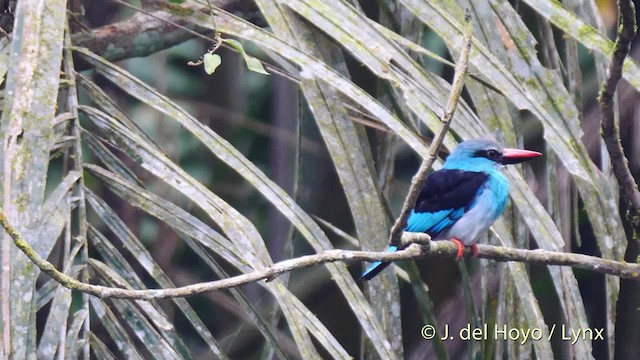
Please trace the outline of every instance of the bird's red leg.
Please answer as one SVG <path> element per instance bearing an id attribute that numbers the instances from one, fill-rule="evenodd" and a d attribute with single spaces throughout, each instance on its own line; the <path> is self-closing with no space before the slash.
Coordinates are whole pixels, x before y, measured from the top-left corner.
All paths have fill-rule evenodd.
<path id="1" fill-rule="evenodd" d="M 456 260 L 461 260 L 463 256 L 464 250 L 465 247 L 461 241 L 455 238 L 453 238 L 452 241 L 456 244 L 458 248 L 456 256 Z"/>
<path id="2" fill-rule="evenodd" d="M 478 255 L 478 249 L 476 244 L 473 244 L 471 247 L 472 252 L 473 256 L 471 257 L 476 258 Z"/>

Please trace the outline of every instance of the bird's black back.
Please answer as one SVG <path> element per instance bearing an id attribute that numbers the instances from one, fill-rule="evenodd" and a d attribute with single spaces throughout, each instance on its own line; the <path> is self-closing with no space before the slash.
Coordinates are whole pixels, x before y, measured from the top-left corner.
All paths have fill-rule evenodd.
<path id="1" fill-rule="evenodd" d="M 456 209 L 463 209 L 468 210 L 474 199 L 478 194 L 478 190 L 485 182 L 489 175 L 484 172 L 473 172 L 469 171 L 444 169 L 431 173 L 428 177 L 418 197 L 414 211 L 418 213 L 425 212 L 435 212 L 443 210 Z"/>

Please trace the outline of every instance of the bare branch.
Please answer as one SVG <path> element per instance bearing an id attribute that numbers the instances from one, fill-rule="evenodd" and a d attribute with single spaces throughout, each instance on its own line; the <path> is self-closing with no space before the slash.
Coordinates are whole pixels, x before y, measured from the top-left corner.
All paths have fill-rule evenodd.
<path id="1" fill-rule="evenodd" d="M 630 49 L 631 43 L 636 33 L 635 8 L 632 0 L 619 0 L 618 5 L 620 16 L 620 24 L 609 70 L 609 75 L 602 87 L 599 100 L 602 111 L 602 135 L 611 159 L 614 174 L 618 182 L 621 196 L 624 200 L 629 212 L 627 216 L 635 232 L 634 237 L 640 234 L 640 193 L 637 185 L 632 175 L 620 141 L 620 131 L 614 115 L 613 99 L 618 83 L 621 79 L 624 61 Z"/>
<path id="2" fill-rule="evenodd" d="M 439 149 L 450 126 L 451 121 L 464 86 L 464 80 L 467 70 L 468 60 L 471 44 L 472 27 L 470 14 L 465 17 L 466 25 L 463 41 L 463 47 L 460 56 L 456 65 L 452 88 L 446 105 L 444 114 L 441 118 L 442 127 L 433 140 L 431 144 L 427 155 L 424 159 L 418 171 L 412 179 L 410 188 L 407 196 L 405 199 L 401 213 L 394 224 L 391 230 L 389 242 L 395 245 L 399 243 L 403 231 L 406 227 L 411 210 L 415 205 L 417 199 L 426 180 L 427 175 L 437 156 Z"/>
<path id="3" fill-rule="evenodd" d="M 0 207 L 0 224 L 16 245 L 40 270 L 65 287 L 103 298 L 149 299 L 184 297 L 207 292 L 217 291 L 263 280 L 269 281 L 283 274 L 295 270 L 337 261 L 394 261 L 410 259 L 418 259 L 430 256 L 456 257 L 457 247 L 452 241 L 441 241 L 429 242 L 429 235 L 418 233 L 404 233 L 401 240 L 406 243 L 415 243 L 400 251 L 392 253 L 339 250 L 328 250 L 317 254 L 304 256 L 279 262 L 273 265 L 253 272 L 219 280 L 194 284 L 182 287 L 163 289 L 133 290 L 88 284 L 77 280 L 57 270 L 54 265 L 39 256 L 30 246 L 23 237 L 9 222 L 4 212 Z M 516 249 L 478 244 L 478 257 L 504 262 L 515 261 L 545 265 L 559 265 L 570 266 L 630 279 L 640 280 L 640 265 L 610 260 L 579 254 L 534 250 Z M 429 246 L 421 246 L 416 243 L 425 243 Z M 466 248 L 466 254 L 470 256 L 470 250 Z"/>

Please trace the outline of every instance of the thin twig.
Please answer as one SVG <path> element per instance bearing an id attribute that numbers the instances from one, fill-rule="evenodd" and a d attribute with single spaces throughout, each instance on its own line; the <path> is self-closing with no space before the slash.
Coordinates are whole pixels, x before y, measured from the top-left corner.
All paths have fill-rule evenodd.
<path id="1" fill-rule="evenodd" d="M 631 0 L 619 0 L 618 5 L 620 17 L 620 22 L 609 71 L 609 75 L 602 87 L 599 100 L 602 111 L 602 135 L 611 159 L 614 174 L 618 182 L 620 194 L 628 208 L 627 218 L 632 225 L 635 238 L 640 232 L 640 193 L 637 185 L 632 175 L 620 141 L 619 125 L 615 122 L 613 98 L 618 84 L 622 76 L 623 65 L 636 32 L 635 6 Z"/>
<path id="2" fill-rule="evenodd" d="M 396 253 L 337 250 L 328 250 L 320 253 L 282 261 L 275 264 L 253 272 L 219 280 L 194 284 L 178 288 L 135 290 L 88 284 L 77 280 L 56 269 L 54 265 L 42 258 L 31 248 L 22 235 L 10 224 L 4 211 L 0 208 L 0 224 L 11 238 L 16 246 L 43 272 L 67 288 L 103 298 L 149 299 L 184 297 L 202 293 L 232 288 L 262 280 L 268 281 L 291 271 L 331 262 L 344 261 L 392 261 L 423 258 L 428 256 L 455 257 L 457 252 L 457 245 L 450 241 L 441 241 L 429 242 L 429 235 L 418 233 L 404 233 L 401 240 L 406 243 L 416 243 Z M 491 259 L 502 262 L 515 261 L 545 265 L 558 265 L 569 266 L 640 281 L 640 264 L 621 262 L 579 254 L 536 250 L 517 249 L 479 244 L 477 245 L 479 258 Z M 466 255 L 470 255 L 470 250 L 466 249 Z M 420 247 L 417 243 L 429 245 Z"/>
<path id="3" fill-rule="evenodd" d="M 404 202 L 401 213 L 392 227 L 389 242 L 394 245 L 398 245 L 403 231 L 406 227 L 408 218 L 413 207 L 426 180 L 427 175 L 437 156 L 440 147 L 448 130 L 459 99 L 461 95 L 467 70 L 468 60 L 471 45 L 472 29 L 471 18 L 468 13 L 465 19 L 466 23 L 461 54 L 456 65 L 453 82 L 451 90 L 444 113 L 441 119 L 442 127 L 433 140 L 431 144 L 427 155 L 424 159 L 418 171 L 412 180 L 408 194 Z"/>

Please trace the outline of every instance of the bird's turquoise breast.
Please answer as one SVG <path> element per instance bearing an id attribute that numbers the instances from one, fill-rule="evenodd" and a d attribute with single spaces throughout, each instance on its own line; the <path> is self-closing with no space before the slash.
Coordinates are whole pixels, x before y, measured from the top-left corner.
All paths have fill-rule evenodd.
<path id="1" fill-rule="evenodd" d="M 498 171 L 491 171 L 485 183 L 479 191 L 477 196 L 467 209 L 462 217 L 457 221 L 445 232 L 437 239 L 449 239 L 454 238 L 459 240 L 468 246 L 476 243 L 479 237 L 486 232 L 489 228 L 502 213 L 508 200 L 509 189 L 509 185 L 506 178 Z"/>
<path id="2" fill-rule="evenodd" d="M 495 212 L 495 218 L 499 217 L 503 212 L 508 200 L 509 192 L 509 184 L 505 176 L 499 171 L 492 171 L 489 177 L 486 185 L 493 193 L 493 197 L 494 201 L 490 202 L 493 212 Z"/>

